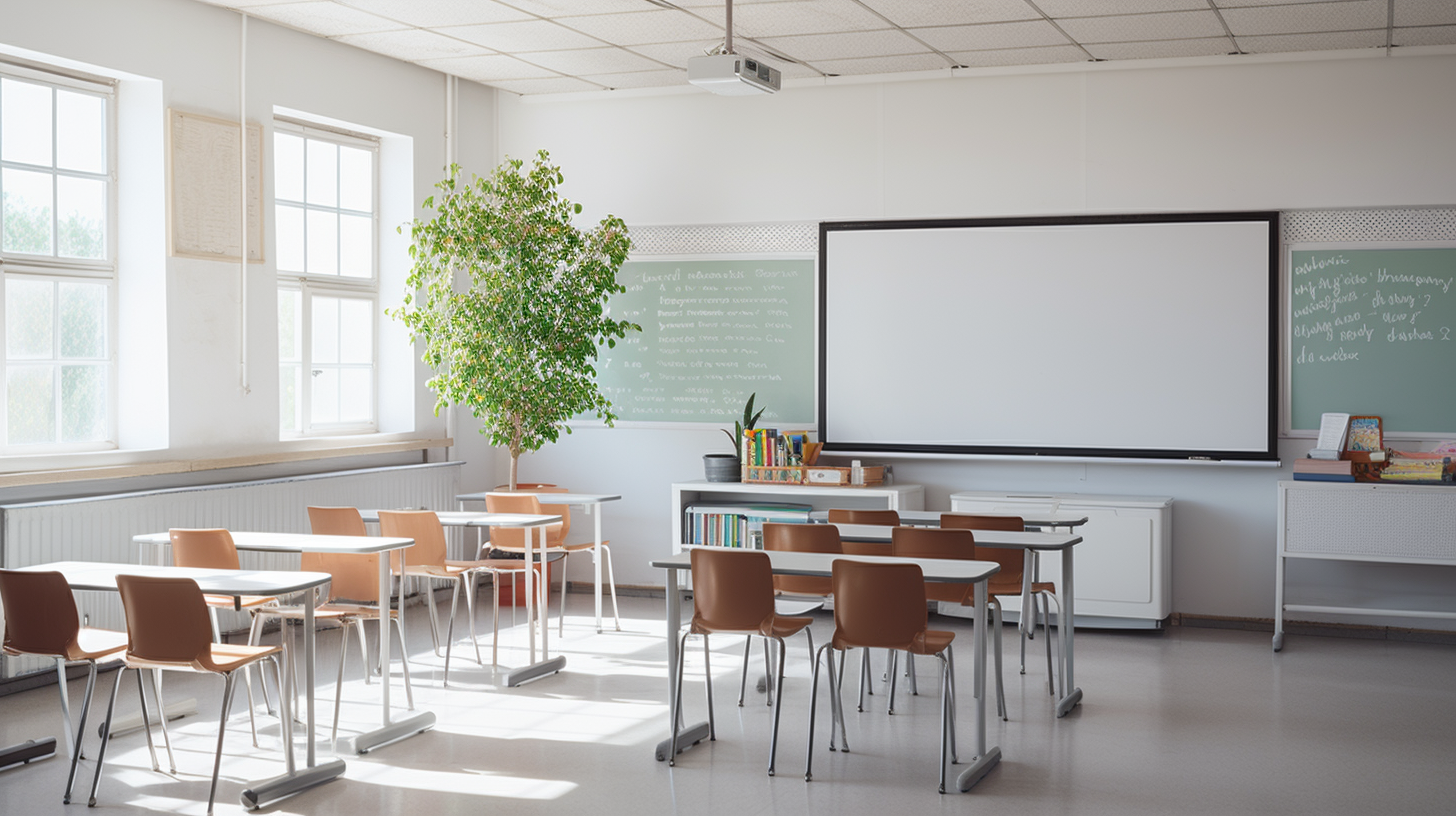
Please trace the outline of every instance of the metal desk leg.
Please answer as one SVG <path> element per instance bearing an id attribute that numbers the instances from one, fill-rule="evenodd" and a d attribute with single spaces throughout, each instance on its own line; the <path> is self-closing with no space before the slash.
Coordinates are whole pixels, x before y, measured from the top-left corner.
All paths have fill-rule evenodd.
<path id="1" fill-rule="evenodd" d="M 433 728 L 436 720 L 433 712 L 420 712 L 397 722 L 391 722 L 390 692 L 391 640 L 389 631 L 390 623 L 391 583 L 390 552 L 379 553 L 379 652 L 381 672 L 382 723 L 380 728 L 364 733 L 345 741 L 344 750 L 360 754 Z M 405 550 L 401 549 L 399 566 L 401 577 L 405 571 Z M 403 598 L 400 600 L 400 628 L 403 632 Z M 373 671 L 366 661 L 365 672 Z"/>
<path id="2" fill-rule="evenodd" d="M 1284 602 L 1285 580 L 1285 559 L 1282 552 L 1276 556 L 1276 614 L 1274 624 L 1274 632 L 1272 642 L 1273 649 L 1276 653 L 1282 650 L 1284 635 Z"/>
<path id="3" fill-rule="evenodd" d="M 706 721 L 697 723 L 685 729 L 679 728 L 682 717 L 677 707 L 676 692 L 678 677 L 678 633 L 681 626 L 680 597 L 678 582 L 678 570 L 666 569 L 666 638 L 667 642 L 669 721 L 670 731 L 677 729 L 679 754 L 709 737 L 709 727 Z M 657 761 L 667 761 L 671 751 L 672 741 L 671 737 L 657 744 L 654 755 Z"/>
<path id="4" fill-rule="evenodd" d="M 345 770 L 344 760 L 335 759 L 320 765 L 316 763 L 315 745 L 314 676 L 315 643 L 314 630 L 314 614 L 315 592 L 309 589 L 304 606 L 304 673 L 306 686 L 307 734 L 307 768 L 300 770 L 295 767 L 291 702 L 292 687 L 295 681 L 291 655 L 285 655 L 284 667 L 287 689 L 280 692 L 280 713 L 284 722 L 285 755 L 287 770 L 285 774 L 253 785 L 242 793 L 241 802 L 247 809 L 255 809 L 280 800 L 306 789 L 341 776 Z"/>
<path id="5" fill-rule="evenodd" d="M 548 609 L 543 609 L 539 621 L 532 618 L 535 607 L 535 552 L 532 542 L 531 529 L 526 530 L 525 574 L 526 609 L 529 637 L 529 665 L 507 671 L 504 677 L 504 684 L 508 687 L 515 687 L 527 682 L 561 671 L 565 665 L 565 658 L 562 654 L 554 658 L 549 658 L 549 624 L 545 613 Z M 542 525 L 535 528 L 539 533 L 541 550 L 544 557 L 546 546 L 546 526 Z M 543 660 L 536 662 L 536 637 L 538 630 L 541 636 Z"/>
<path id="6" fill-rule="evenodd" d="M 988 584 L 984 578 L 975 584 L 974 596 L 973 673 L 976 688 L 981 690 L 976 697 L 976 756 L 958 778 L 957 786 L 960 791 L 967 791 L 984 777 L 1001 759 L 1000 746 L 987 747 L 986 718 L 986 698 L 984 677 L 986 668 L 987 612 Z"/>
<path id="7" fill-rule="evenodd" d="M 1062 571 L 1063 593 L 1061 609 L 1061 618 L 1058 622 L 1058 631 L 1062 646 L 1061 689 L 1063 695 L 1056 705 L 1056 717 L 1063 717 L 1081 702 L 1083 691 L 1075 686 L 1074 669 L 1074 648 L 1075 626 L 1074 607 L 1075 591 L 1073 570 L 1074 564 L 1074 554 L 1071 547 L 1062 550 Z"/>

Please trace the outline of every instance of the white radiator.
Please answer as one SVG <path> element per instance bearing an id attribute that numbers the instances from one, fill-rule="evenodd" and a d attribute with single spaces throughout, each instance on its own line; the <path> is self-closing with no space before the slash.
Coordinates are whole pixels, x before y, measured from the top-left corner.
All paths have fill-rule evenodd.
<path id="1" fill-rule="evenodd" d="M 15 568 L 54 561 L 77 560 L 125 563 L 150 563 L 153 555 L 132 542 L 132 536 L 175 528 L 223 528 L 242 531 L 308 532 L 308 505 L 388 508 L 454 509 L 458 486 L 460 461 L 348 471 L 274 479 L 26 503 L 0 506 L 0 567 Z M 126 625 L 116 593 L 80 592 L 76 594 L 79 611 L 92 626 L 122 630 Z M 256 569 L 297 569 L 299 556 L 241 552 L 241 566 Z M 6 678 L 53 667 L 53 662 L 35 658 L 6 658 L 0 676 Z M 225 631 L 247 626 L 244 613 L 226 613 L 220 622 Z"/>

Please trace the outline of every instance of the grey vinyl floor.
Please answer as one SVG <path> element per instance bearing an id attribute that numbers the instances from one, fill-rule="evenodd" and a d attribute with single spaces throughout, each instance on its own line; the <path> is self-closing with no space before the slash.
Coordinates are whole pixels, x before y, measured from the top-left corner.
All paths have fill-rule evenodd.
<path id="1" fill-rule="evenodd" d="M 854 710 L 854 680 L 845 683 L 850 753 L 827 751 L 827 706 L 822 698 L 813 782 L 803 781 L 810 667 L 802 637 L 790 643 L 776 778 L 766 776 L 771 713 L 750 677 L 747 706 L 735 705 L 743 639 L 723 635 L 712 640 L 718 739 L 685 752 L 674 768 L 653 759 L 653 748 L 666 734 L 666 675 L 662 600 L 623 598 L 622 632 L 594 633 L 587 595 L 570 595 L 565 638 L 552 637 L 552 649 L 567 656 L 567 671 L 520 688 L 502 688 L 499 673 L 478 665 L 458 626 L 450 689 L 441 689 L 442 659 L 431 653 L 424 615 L 409 614 L 416 707 L 438 715 L 436 729 L 362 756 L 348 756 L 345 778 L 263 809 L 265 813 L 352 816 L 380 813 L 455 814 L 799 814 L 1442 814 L 1456 812 L 1456 717 L 1450 704 L 1456 677 L 1456 650 L 1443 645 L 1291 635 L 1277 656 L 1263 633 L 1177 627 L 1162 633 L 1079 632 L 1076 681 L 1085 692 L 1084 704 L 1063 720 L 1053 715 L 1040 639 L 1033 642 L 1025 676 L 1017 672 L 1015 630 L 1006 628 L 1008 722 L 992 721 L 989 738 L 1004 752 L 1004 761 L 968 794 L 937 794 L 938 682 L 933 660 L 918 661 L 919 697 L 900 692 L 894 716 L 884 713 L 883 660 L 877 657 L 875 695 L 862 714 Z M 98 813 L 203 813 L 216 735 L 220 680 L 171 673 L 167 682 L 168 703 L 195 696 L 201 713 L 172 723 L 179 774 L 153 772 L 141 731 L 115 738 L 102 776 Z M 282 772 L 278 722 L 260 715 L 260 748 L 251 745 L 244 704 L 239 702 L 230 720 L 216 813 L 237 813 L 244 783 Z M 54 758 L 0 772 L 0 815 L 86 813 L 84 792 L 68 808 L 60 803 L 68 762 L 63 751 Z M 62 731 L 54 685 L 0 698 L 0 746 Z M 351 643 L 341 713 L 343 735 L 371 728 L 379 722 L 378 685 L 365 686 L 357 648 Z M 937 616 L 932 625 L 957 632 L 960 689 L 959 740 L 963 756 L 974 753 L 969 622 Z M 339 633 L 319 635 L 319 755 L 332 756 L 327 727 L 332 712 Z M 704 718 L 702 649 L 690 644 L 685 702 L 690 720 Z M 502 631 L 502 663 L 524 663 L 524 628 Z M 136 712 L 136 694 L 128 674 L 117 710 Z M 92 773 L 97 715 L 93 713 L 82 777 Z M 832 616 L 821 611 L 813 628 L 819 643 L 832 631 Z M 392 673 L 396 713 L 405 710 L 398 664 Z M 117 675 L 108 671 L 98 684 L 102 705 Z M 71 683 L 73 706 L 79 706 L 82 682 Z"/>

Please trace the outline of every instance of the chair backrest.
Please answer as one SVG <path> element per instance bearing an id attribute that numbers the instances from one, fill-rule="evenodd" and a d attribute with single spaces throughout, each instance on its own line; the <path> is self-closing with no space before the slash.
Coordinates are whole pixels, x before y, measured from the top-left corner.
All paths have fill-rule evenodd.
<path id="1" fill-rule="evenodd" d="M 765 553 L 749 550 L 721 548 L 695 548 L 690 555 L 693 586 L 694 614 L 691 627 L 693 632 L 771 632 L 775 612 L 771 562 Z"/>
<path id="2" fill-rule="evenodd" d="M 325 572 L 332 576 L 329 591 L 329 600 L 344 598 L 355 600 L 375 599 L 378 594 L 378 554 L 302 553 L 301 566 L 302 571 Z M 308 511 L 312 534 L 320 535 L 367 536 L 367 530 L 356 507 L 319 507 L 309 506 Z"/>
<path id="3" fill-rule="evenodd" d="M 979 556 L 971 531 L 964 529 L 943 529 L 919 527 L 896 527 L 892 532 L 892 555 L 898 557 L 936 559 L 978 560 Z M 924 590 L 928 600 L 956 603 L 967 603 L 972 601 L 973 585 L 938 582 L 928 582 Z"/>
<path id="4" fill-rule="evenodd" d="M 557 485 L 550 483 L 522 483 L 518 482 L 515 488 L 516 491 L 530 491 L 543 490 L 549 488 L 556 488 Z M 511 491 L 509 484 L 495 486 L 492 491 L 499 492 L 507 492 Z M 558 493 L 564 491 L 554 491 Z"/>
<path id="5" fill-rule="evenodd" d="M 211 528 L 207 529 L 173 529 L 169 531 L 174 566 L 214 569 L 240 569 L 238 554 L 232 537 L 226 529 Z"/>
<path id="6" fill-rule="evenodd" d="M 1016 516 L 996 516 L 965 514 L 941 514 L 941 529 L 958 529 L 1019 532 L 1025 529 L 1024 519 Z M 979 560 L 994 561 L 1001 565 L 1001 570 L 993 577 L 996 584 L 1014 583 L 1020 585 L 1024 571 L 1025 555 L 1021 549 L 999 548 L 982 545 L 977 550 Z"/>
<path id="7" fill-rule="evenodd" d="M 4 649 L 9 653 L 54 656 L 67 656 L 76 644 L 80 623 L 72 592 L 63 574 L 59 572 L 31 572 L 0 570 L 0 597 L 4 611 Z"/>
<path id="8" fill-rule="evenodd" d="M 206 602 L 196 582 L 189 578 L 172 578 L 118 575 L 116 580 L 124 610 L 129 641 L 127 657 L 150 661 L 205 665 L 211 656 L 212 634 Z"/>
<path id="9" fill-rule="evenodd" d="M 848 558 L 832 562 L 835 625 L 834 648 L 867 647 L 909 650 L 923 637 L 928 625 L 927 601 L 922 571 L 918 565 L 856 562 Z"/>
<path id="10" fill-rule="evenodd" d="M 486 493 L 487 512 L 543 515 L 561 515 L 562 523 L 547 526 L 547 547 L 560 546 L 570 528 L 570 507 L 566 505 L 543 505 L 537 496 L 527 493 L 503 492 Z M 490 527 L 490 542 L 492 547 L 503 550 L 524 551 L 528 528 Z M 542 488 L 540 492 L 565 493 L 566 489 L 553 486 L 548 488 Z M 529 534 L 540 535 L 535 529 L 529 529 Z"/>
<path id="11" fill-rule="evenodd" d="M 828 523 L 833 524 L 856 524 L 886 526 L 897 526 L 901 523 L 898 512 L 894 510 L 879 510 L 829 509 L 828 514 Z"/>
<path id="12" fill-rule="evenodd" d="M 444 567 L 446 556 L 446 544 L 442 525 L 434 512 L 426 510 L 399 510 L 395 511 L 379 510 L 381 534 L 387 537 L 412 538 L 415 545 L 407 549 L 407 563 L 416 565 Z M 397 570 L 400 562 L 399 551 L 392 551 L 391 556 L 392 566 Z"/>
<path id="13" fill-rule="evenodd" d="M 842 554 L 844 550 L 840 541 L 838 528 L 831 524 L 769 523 L 763 525 L 764 550 Z M 832 580 L 826 576 L 802 576 L 774 575 L 773 580 L 775 590 L 780 592 L 807 595 L 828 596 L 832 593 Z"/>

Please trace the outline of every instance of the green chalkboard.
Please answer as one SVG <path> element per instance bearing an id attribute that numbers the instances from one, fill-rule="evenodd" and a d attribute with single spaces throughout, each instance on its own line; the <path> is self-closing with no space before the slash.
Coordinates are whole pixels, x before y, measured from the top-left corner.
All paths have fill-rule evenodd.
<path id="1" fill-rule="evenodd" d="M 618 277 L 628 291 L 610 298 L 611 317 L 633 321 L 643 328 L 612 349 L 602 348 L 597 368 L 599 388 L 612 402 L 621 421 L 733 423 L 750 394 L 757 394 L 756 407 L 766 408 L 760 426 L 811 425 L 815 420 L 815 268 L 813 258 L 728 260 L 722 258 L 683 260 L 628 260 Z"/>
<path id="2" fill-rule="evenodd" d="M 1293 430 L 1317 430 L 1322 412 L 1379 415 L 1386 435 L 1456 435 L 1456 247 L 1354 248 L 1294 248 L 1290 253 L 1289 317 L 1290 425 Z"/>

